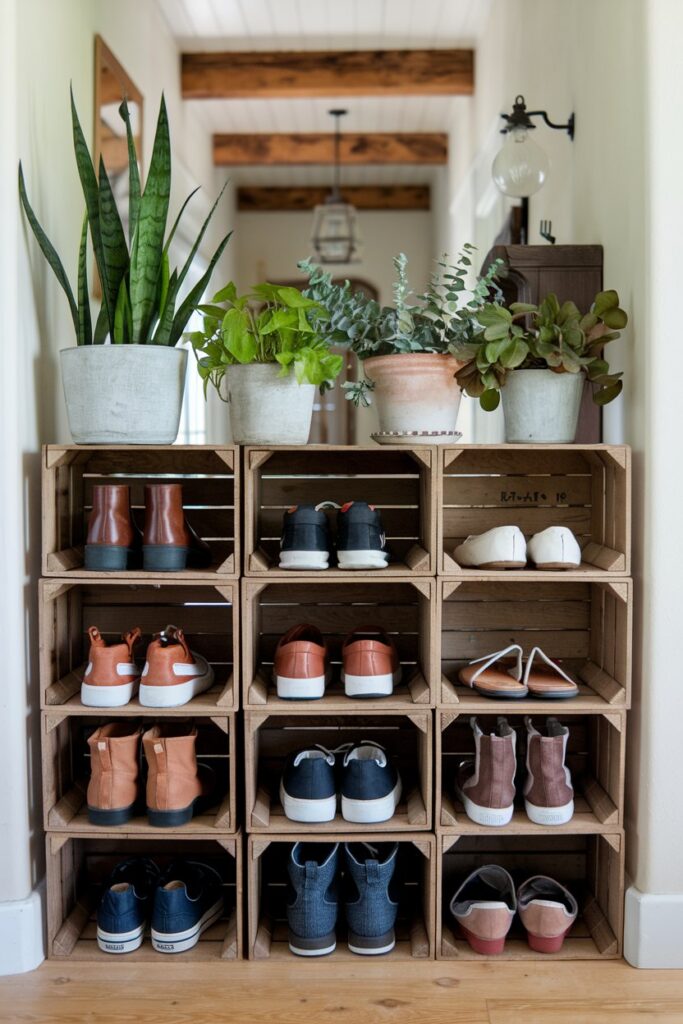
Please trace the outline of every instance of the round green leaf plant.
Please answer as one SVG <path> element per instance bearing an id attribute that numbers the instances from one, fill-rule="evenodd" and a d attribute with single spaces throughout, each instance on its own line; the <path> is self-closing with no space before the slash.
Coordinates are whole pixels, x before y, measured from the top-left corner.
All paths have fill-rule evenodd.
<path id="1" fill-rule="evenodd" d="M 505 385 L 508 373 L 516 369 L 546 368 L 558 373 L 583 373 L 592 385 L 594 403 L 603 406 L 619 395 L 622 389 L 622 373 L 612 373 L 603 355 L 604 344 L 620 338 L 620 331 L 628 324 L 628 315 L 620 308 L 618 294 L 614 289 L 597 293 L 588 313 L 582 315 L 573 301 L 560 302 L 555 294 L 549 293 L 540 304 L 514 303 L 507 307 L 487 302 L 476 316 L 482 329 L 470 339 L 450 345 L 452 353 L 466 364 L 455 375 L 467 395 L 479 398 L 481 406 L 489 412 L 499 405 L 501 387 Z"/>
<path id="2" fill-rule="evenodd" d="M 203 329 L 188 334 L 197 362 L 198 371 L 204 383 L 205 395 L 209 383 L 215 387 L 220 397 L 226 400 L 220 389 L 229 366 L 255 363 L 280 365 L 280 378 L 293 372 L 298 383 L 315 385 L 321 394 L 332 387 L 342 368 L 343 356 L 331 352 L 329 343 L 315 326 L 326 315 L 324 309 L 315 301 L 306 297 L 297 288 L 264 283 L 253 287 L 252 292 L 239 296 L 234 282 L 230 282 L 206 304 L 199 305 L 198 309 L 203 315 Z"/>

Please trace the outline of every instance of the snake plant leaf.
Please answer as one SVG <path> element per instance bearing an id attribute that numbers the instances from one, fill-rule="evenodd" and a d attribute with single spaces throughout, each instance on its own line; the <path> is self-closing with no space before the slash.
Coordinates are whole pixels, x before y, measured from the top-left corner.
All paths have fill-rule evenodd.
<path id="1" fill-rule="evenodd" d="M 93 342 L 95 344 L 102 344 L 104 343 L 109 332 L 109 324 L 107 310 L 103 304 L 100 308 L 98 316 L 96 321 Z"/>
<path id="2" fill-rule="evenodd" d="M 203 239 L 205 232 L 212 217 L 224 192 L 228 182 L 226 181 L 220 191 L 203 224 L 178 278 L 178 286 L 181 286 L 192 264 Z"/>
<path id="3" fill-rule="evenodd" d="M 168 254 L 171 243 L 178 227 L 180 221 L 185 209 L 192 198 L 199 190 L 201 186 L 197 186 L 186 198 L 183 203 L 178 214 L 164 246 L 164 253 Z"/>
<path id="4" fill-rule="evenodd" d="M 223 239 L 216 250 L 204 274 L 188 294 L 180 306 L 174 318 L 168 344 L 174 346 L 180 338 L 190 317 L 206 288 L 216 265 L 233 233 L 231 230 Z"/>
<path id="5" fill-rule="evenodd" d="M 132 331 L 132 313 L 128 296 L 125 279 L 122 279 L 117 300 L 115 314 L 115 328 L 112 340 L 117 344 L 124 344 L 129 343 Z"/>
<path id="6" fill-rule="evenodd" d="M 86 211 L 84 216 L 79 250 L 78 269 L 78 345 L 92 345 L 92 329 L 87 274 L 87 244 L 88 220 Z"/>
<path id="7" fill-rule="evenodd" d="M 129 258 L 125 235 L 103 159 L 100 156 L 99 169 L 99 193 L 98 208 L 103 255 L 106 268 L 106 284 L 108 291 L 108 305 L 116 310 L 121 284 L 128 268 Z"/>
<path id="8" fill-rule="evenodd" d="M 134 236 L 130 261 L 129 285 L 133 322 L 133 343 L 144 343 L 153 314 L 158 292 L 163 245 L 170 195 L 171 171 L 170 137 L 165 101 L 162 93 L 160 109 L 147 181 L 140 201 L 138 223 Z"/>
<path id="9" fill-rule="evenodd" d="M 103 304 L 107 314 L 109 330 L 113 334 L 116 293 L 112 302 L 107 280 L 107 271 L 102 242 L 99 208 L 99 190 L 94 168 L 77 113 L 72 88 L 70 92 L 74 149 L 78 171 L 84 195 L 95 257 L 102 287 Z"/>
<path id="10" fill-rule="evenodd" d="M 27 195 L 22 166 L 20 162 L 18 173 L 18 177 L 20 200 L 26 216 L 42 252 L 48 262 L 65 293 L 68 301 L 77 337 L 79 336 L 80 329 L 78 309 L 71 286 L 59 256 L 57 252 L 40 225 L 31 206 Z"/>
<path id="11" fill-rule="evenodd" d="M 129 169 L 129 238 L 131 245 L 139 217 L 139 210 L 141 194 L 141 187 L 138 160 L 127 101 L 125 98 L 119 108 L 119 114 L 124 122 L 126 127 Z"/>

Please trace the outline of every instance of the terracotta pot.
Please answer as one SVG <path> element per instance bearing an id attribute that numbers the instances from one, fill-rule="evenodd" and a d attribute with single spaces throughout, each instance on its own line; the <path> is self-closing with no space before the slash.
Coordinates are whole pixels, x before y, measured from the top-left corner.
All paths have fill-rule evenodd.
<path id="1" fill-rule="evenodd" d="M 375 385 L 373 396 L 377 407 L 381 432 L 435 432 L 454 433 L 462 390 L 454 376 L 462 364 L 450 354 L 420 353 L 404 353 L 369 358 L 362 363 L 365 374 Z"/>

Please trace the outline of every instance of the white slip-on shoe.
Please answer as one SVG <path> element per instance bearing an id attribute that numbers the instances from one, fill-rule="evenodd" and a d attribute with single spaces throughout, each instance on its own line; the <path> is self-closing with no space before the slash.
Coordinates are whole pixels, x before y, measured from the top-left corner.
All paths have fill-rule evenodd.
<path id="1" fill-rule="evenodd" d="M 579 568 L 581 564 L 581 549 L 572 531 L 568 527 L 553 526 L 533 535 L 530 540 L 527 548 L 529 559 L 534 563 L 536 568 L 542 570 L 569 570 Z"/>
<path id="2" fill-rule="evenodd" d="M 527 547 L 525 538 L 519 527 L 512 525 L 493 528 L 482 534 L 470 536 L 454 550 L 454 557 L 460 566 L 488 569 L 510 569 L 527 567 Z"/>

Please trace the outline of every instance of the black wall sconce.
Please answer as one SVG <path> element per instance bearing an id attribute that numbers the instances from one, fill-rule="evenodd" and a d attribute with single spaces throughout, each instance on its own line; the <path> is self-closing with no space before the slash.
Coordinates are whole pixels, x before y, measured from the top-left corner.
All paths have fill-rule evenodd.
<path id="1" fill-rule="evenodd" d="M 552 129 L 565 131 L 573 141 L 575 130 L 575 116 L 572 112 L 566 124 L 558 124 L 552 121 L 545 110 L 528 111 L 523 95 L 517 95 L 510 114 L 500 114 L 506 123 L 500 132 L 508 137 L 493 162 L 492 175 L 495 184 L 504 195 L 522 199 L 522 242 L 526 243 L 528 236 L 528 198 L 539 190 L 544 183 L 549 169 L 549 160 L 545 152 L 530 138 L 530 132 L 536 128 L 531 118 L 541 118 L 546 125 Z"/>

